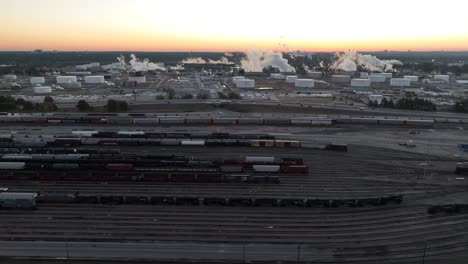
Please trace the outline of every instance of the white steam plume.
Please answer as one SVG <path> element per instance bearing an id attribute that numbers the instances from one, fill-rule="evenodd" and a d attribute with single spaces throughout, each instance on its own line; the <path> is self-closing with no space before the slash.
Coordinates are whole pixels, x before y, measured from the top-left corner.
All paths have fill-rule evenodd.
<path id="1" fill-rule="evenodd" d="M 346 71 L 356 71 L 358 66 L 361 66 L 365 69 L 371 71 L 389 72 L 393 70 L 393 65 L 402 65 L 402 62 L 395 60 L 381 60 L 374 56 L 361 54 L 354 51 L 349 51 L 347 52 L 337 53 L 336 58 L 331 67 L 333 69 L 340 69 Z"/>
<path id="2" fill-rule="evenodd" d="M 241 65 L 246 72 L 262 72 L 263 68 L 271 66 L 276 67 L 282 72 L 295 72 L 295 68 L 288 64 L 287 59 L 284 59 L 282 53 L 280 53 L 269 51 L 247 51 L 245 54 L 245 58 L 241 60 Z"/>
<path id="3" fill-rule="evenodd" d="M 106 65 L 103 65 L 102 68 L 106 70 L 119 70 L 140 71 L 150 71 L 159 70 L 164 71 L 166 70 L 163 65 L 164 64 L 150 62 L 149 59 L 145 59 L 142 61 L 139 59 L 133 54 L 131 54 L 129 64 L 127 64 L 124 55 L 117 57 L 117 62 Z"/>
<path id="4" fill-rule="evenodd" d="M 182 61 L 182 63 L 193 64 L 234 64 L 234 63 L 229 61 L 226 57 L 222 56 L 219 60 L 214 60 L 208 59 L 208 61 L 207 61 L 200 57 L 192 58 L 187 58 Z"/>

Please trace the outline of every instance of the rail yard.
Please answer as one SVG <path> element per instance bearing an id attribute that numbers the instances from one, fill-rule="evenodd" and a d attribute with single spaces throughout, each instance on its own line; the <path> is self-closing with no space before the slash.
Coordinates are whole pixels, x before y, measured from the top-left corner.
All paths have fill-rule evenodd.
<path id="1" fill-rule="evenodd" d="M 0 201 L 2 208 L 1 226 L 2 256 L 33 257 L 60 259 L 76 262 L 93 260 L 181 262 L 225 263 L 414 263 L 422 260 L 431 263 L 465 254 L 468 249 L 467 187 L 465 179 L 467 156 L 462 143 L 464 123 L 439 123 L 433 120 L 366 117 L 320 117 L 271 119 L 202 117 L 147 114 L 75 114 L 71 116 L 65 113 L 43 116 L 5 114 L 1 119 Z M 437 143 L 438 134 L 449 133 L 449 139 Z M 367 137 L 366 130 L 376 137 Z"/>

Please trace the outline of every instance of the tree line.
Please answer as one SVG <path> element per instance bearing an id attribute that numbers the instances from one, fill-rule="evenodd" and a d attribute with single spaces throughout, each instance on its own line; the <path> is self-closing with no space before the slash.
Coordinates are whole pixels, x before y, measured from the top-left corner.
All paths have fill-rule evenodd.
<path id="1" fill-rule="evenodd" d="M 30 101 L 20 98 L 16 99 L 10 96 L 0 96 L 0 111 L 33 111 L 46 112 L 55 111 L 58 109 L 52 97 L 48 96 L 44 98 L 43 102 L 39 103 L 34 103 Z"/>
<path id="2" fill-rule="evenodd" d="M 380 104 L 376 101 L 369 101 L 368 106 L 371 107 L 375 107 L 388 108 L 408 110 L 427 111 L 436 111 L 436 105 L 429 100 L 416 98 L 412 99 L 408 98 L 402 98 L 395 102 L 392 99 L 388 100 L 385 97 L 380 103 Z"/>

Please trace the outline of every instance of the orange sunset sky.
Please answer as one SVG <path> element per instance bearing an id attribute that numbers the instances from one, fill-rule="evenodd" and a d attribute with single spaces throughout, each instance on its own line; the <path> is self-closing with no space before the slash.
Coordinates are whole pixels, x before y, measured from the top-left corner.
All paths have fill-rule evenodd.
<path id="1" fill-rule="evenodd" d="M 17 0 L 1 2 L 0 29 L 0 50 L 88 50 L 189 51 L 241 51 L 249 49 L 324 51 L 352 50 L 468 50 L 468 20 L 466 16 L 468 0 L 425 0 L 395 0 L 391 1 L 373 0 L 348 0 L 320 1 L 292 0 L 284 1 L 238 0 L 234 1 L 212 0 L 174 0 L 170 1 L 154 0 L 135 0 L 131 1 L 117 0 Z"/>

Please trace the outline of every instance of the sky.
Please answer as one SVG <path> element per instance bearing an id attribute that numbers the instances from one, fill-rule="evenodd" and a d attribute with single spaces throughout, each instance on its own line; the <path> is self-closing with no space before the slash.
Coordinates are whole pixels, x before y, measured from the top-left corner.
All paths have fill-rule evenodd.
<path id="1" fill-rule="evenodd" d="M 354 50 L 367 51 L 390 50 L 448 50 L 468 51 L 468 0 L 321 0 L 233 0 L 72 0 L 0 0 L 0 50 L 27 50 L 42 49 L 46 50 L 83 51 L 243 51 L 252 49 L 282 51 L 298 50 L 309 51 L 331 51 Z"/>

